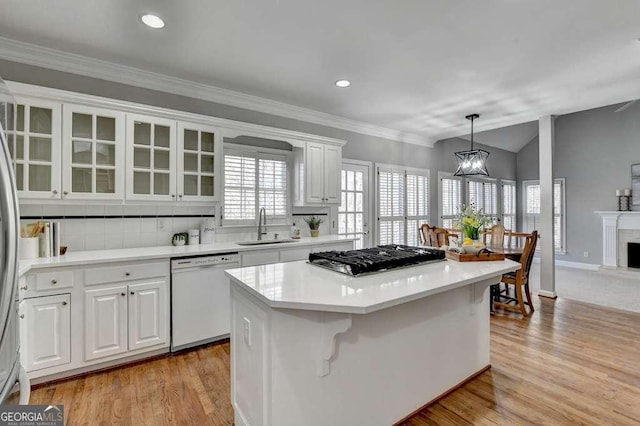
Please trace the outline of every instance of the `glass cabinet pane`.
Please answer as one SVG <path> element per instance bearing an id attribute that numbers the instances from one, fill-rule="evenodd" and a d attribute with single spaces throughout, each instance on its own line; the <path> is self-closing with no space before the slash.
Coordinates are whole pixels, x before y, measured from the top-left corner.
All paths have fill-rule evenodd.
<path id="1" fill-rule="evenodd" d="M 213 173 L 214 171 L 214 156 L 204 155 L 205 154 L 201 155 L 201 167 L 200 172 Z"/>
<path id="2" fill-rule="evenodd" d="M 115 131 L 116 125 L 115 118 L 109 117 L 97 116 L 96 129 L 96 138 L 100 140 L 111 141 L 115 141 Z"/>
<path id="3" fill-rule="evenodd" d="M 104 165 L 115 166 L 115 145 L 102 143 L 96 143 L 96 164 L 100 165 Z"/>
<path id="4" fill-rule="evenodd" d="M 75 193 L 92 193 L 92 170 L 84 168 L 72 167 L 72 191 Z"/>
<path id="5" fill-rule="evenodd" d="M 48 108 L 41 108 L 32 106 L 30 109 L 30 132 L 36 133 L 47 134 L 52 134 L 52 110 Z"/>
<path id="6" fill-rule="evenodd" d="M 115 193 L 115 170 L 111 169 L 96 169 L 96 193 Z"/>
<path id="7" fill-rule="evenodd" d="M 198 132 L 196 131 L 185 129 L 184 132 L 184 149 L 186 150 L 197 151 L 198 149 Z"/>
<path id="8" fill-rule="evenodd" d="M 47 165 L 40 165 L 30 164 L 29 167 L 29 191 L 51 191 L 51 166 Z"/>
<path id="9" fill-rule="evenodd" d="M 184 156 L 184 170 L 190 172 L 198 172 L 198 156 L 197 154 L 185 153 Z"/>
<path id="10" fill-rule="evenodd" d="M 11 159 L 15 159 L 15 137 L 12 133 L 7 133 L 6 135 L 7 141 L 7 145 Z"/>
<path id="11" fill-rule="evenodd" d="M 158 170 L 169 170 L 170 166 L 170 152 L 163 150 L 154 150 L 154 169 Z"/>
<path id="12" fill-rule="evenodd" d="M 188 195 L 197 196 L 198 194 L 198 180 L 196 175 L 185 175 L 184 178 L 184 195 Z"/>
<path id="13" fill-rule="evenodd" d="M 24 159 L 24 137 L 21 135 L 17 135 L 16 138 L 16 160 L 20 160 Z"/>
<path id="14" fill-rule="evenodd" d="M 72 136 L 82 138 L 92 138 L 93 134 L 92 116 L 87 114 L 73 113 L 72 116 Z"/>
<path id="15" fill-rule="evenodd" d="M 150 194 L 150 172 L 143 172 L 135 171 L 133 181 L 134 179 L 134 188 L 133 190 L 135 194 Z"/>
<path id="16" fill-rule="evenodd" d="M 156 125 L 154 127 L 154 146 L 168 148 L 170 147 L 170 129 L 168 126 Z"/>
<path id="17" fill-rule="evenodd" d="M 137 148 L 137 146 L 134 150 L 134 167 L 139 168 L 143 168 L 150 169 L 150 154 L 151 150 L 144 148 Z"/>
<path id="18" fill-rule="evenodd" d="M 134 144 L 141 145 L 151 145 L 151 124 L 147 123 L 139 122 L 135 122 L 134 127 Z"/>
<path id="19" fill-rule="evenodd" d="M 201 176 L 201 195 L 204 196 L 213 196 L 214 194 L 214 178 L 210 176 Z"/>
<path id="20" fill-rule="evenodd" d="M 19 104 L 17 107 L 16 128 L 17 131 L 24 131 L 25 127 L 25 122 L 24 105 Z"/>
<path id="21" fill-rule="evenodd" d="M 72 143 L 72 163 L 79 164 L 92 164 L 92 150 L 93 144 L 90 142 L 82 141 L 78 141 L 74 140 Z"/>
<path id="22" fill-rule="evenodd" d="M 51 158 L 52 144 L 51 138 L 37 137 L 31 136 L 29 142 L 29 159 L 31 160 L 51 162 Z"/>
<path id="23" fill-rule="evenodd" d="M 167 173 L 154 173 L 154 195 L 169 195 L 169 179 L 170 175 Z"/>
<path id="24" fill-rule="evenodd" d="M 201 132 L 201 150 L 202 152 L 206 152 L 213 153 L 214 151 L 214 134 L 209 132 Z"/>
<path id="25" fill-rule="evenodd" d="M 16 185 L 18 190 L 24 190 L 24 183 L 23 185 L 24 180 L 23 176 L 24 170 L 24 166 L 21 164 L 16 164 Z"/>

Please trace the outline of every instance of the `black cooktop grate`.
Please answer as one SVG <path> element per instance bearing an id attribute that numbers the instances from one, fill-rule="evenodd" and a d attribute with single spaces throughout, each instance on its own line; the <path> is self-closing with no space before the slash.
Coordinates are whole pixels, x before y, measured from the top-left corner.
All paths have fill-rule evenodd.
<path id="1" fill-rule="evenodd" d="M 347 251 L 332 251 L 313 253 L 309 254 L 309 263 L 321 266 L 354 276 L 383 271 L 396 268 L 441 260 L 445 259 L 445 251 L 422 247 L 417 247 L 401 245 L 384 245 L 371 248 Z"/>

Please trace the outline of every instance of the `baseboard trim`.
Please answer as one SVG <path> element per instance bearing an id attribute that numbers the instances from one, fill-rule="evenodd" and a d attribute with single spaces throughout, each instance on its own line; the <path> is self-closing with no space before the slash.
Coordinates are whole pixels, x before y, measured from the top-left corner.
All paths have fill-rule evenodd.
<path id="1" fill-rule="evenodd" d="M 400 420 L 396 422 L 393 426 L 398 426 L 407 421 L 421 411 L 433 404 L 455 391 L 491 368 L 491 363 L 463 380 L 451 388 L 447 390 L 425 404 L 415 410 Z"/>
<path id="2" fill-rule="evenodd" d="M 551 299 L 557 299 L 558 296 L 557 295 L 555 292 L 551 292 L 543 290 L 539 290 L 538 292 L 538 296 L 541 297 Z"/>
<path id="3" fill-rule="evenodd" d="M 597 264 L 594 264 L 579 262 L 560 260 L 555 260 L 555 266 L 560 266 L 569 268 L 586 270 L 597 271 L 601 269 L 601 265 Z M 540 258 L 536 257 L 533 259 L 533 263 L 540 264 Z"/>

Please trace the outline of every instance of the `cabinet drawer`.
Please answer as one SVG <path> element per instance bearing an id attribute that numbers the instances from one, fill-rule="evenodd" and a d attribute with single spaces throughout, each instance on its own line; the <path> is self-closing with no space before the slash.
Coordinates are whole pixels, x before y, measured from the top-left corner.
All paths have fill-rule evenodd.
<path id="1" fill-rule="evenodd" d="M 279 252 L 276 250 L 261 250 L 259 251 L 242 253 L 241 258 L 241 263 L 242 267 L 270 264 L 275 263 L 279 263 Z"/>
<path id="2" fill-rule="evenodd" d="M 50 270 L 52 271 L 43 272 L 35 274 L 32 280 L 35 281 L 35 291 L 41 291 L 52 290 L 64 288 L 70 288 L 74 286 L 74 274 L 72 270 Z"/>
<path id="3" fill-rule="evenodd" d="M 308 257 L 311 252 L 310 247 L 302 247 L 304 248 L 288 249 L 284 249 L 280 251 L 280 262 L 287 262 L 304 260 L 308 260 Z"/>
<path id="4" fill-rule="evenodd" d="M 168 261 L 166 262 L 155 262 L 145 263 L 109 265 L 110 266 L 97 267 L 85 270 L 85 285 L 89 286 L 94 285 L 116 282 L 136 280 L 166 276 L 168 273 Z"/>

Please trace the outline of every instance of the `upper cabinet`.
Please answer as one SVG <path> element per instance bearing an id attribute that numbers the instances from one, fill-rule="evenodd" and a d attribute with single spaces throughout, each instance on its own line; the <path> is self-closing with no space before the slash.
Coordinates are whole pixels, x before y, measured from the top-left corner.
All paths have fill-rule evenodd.
<path id="1" fill-rule="evenodd" d="M 64 116 L 63 123 L 62 156 L 62 199 L 93 199 L 100 200 L 123 199 L 125 144 L 125 137 L 124 128 L 125 116 L 122 112 L 70 104 L 65 104 L 63 108 Z"/>
<path id="2" fill-rule="evenodd" d="M 177 183 L 179 200 L 186 201 L 219 201 L 220 197 L 219 193 L 221 150 L 221 140 L 220 131 L 214 127 L 190 123 L 178 123 L 178 179 Z"/>
<path id="3" fill-rule="evenodd" d="M 176 121 L 154 117 L 132 114 L 127 114 L 127 184 L 126 199 L 132 200 L 176 201 Z"/>
<path id="4" fill-rule="evenodd" d="M 61 198 L 60 165 L 61 118 L 61 104 L 44 100 L 25 98 L 18 98 L 12 121 L 10 118 L 5 124 L 8 146 L 14 165 L 18 195 L 22 198 L 57 199 Z"/>
<path id="5" fill-rule="evenodd" d="M 294 182 L 294 205 L 298 206 L 322 204 L 323 205 L 340 204 L 340 175 L 342 156 L 342 148 L 336 145 L 311 142 L 307 142 L 303 148 L 294 148 L 295 165 L 294 169 L 295 177 Z"/>

